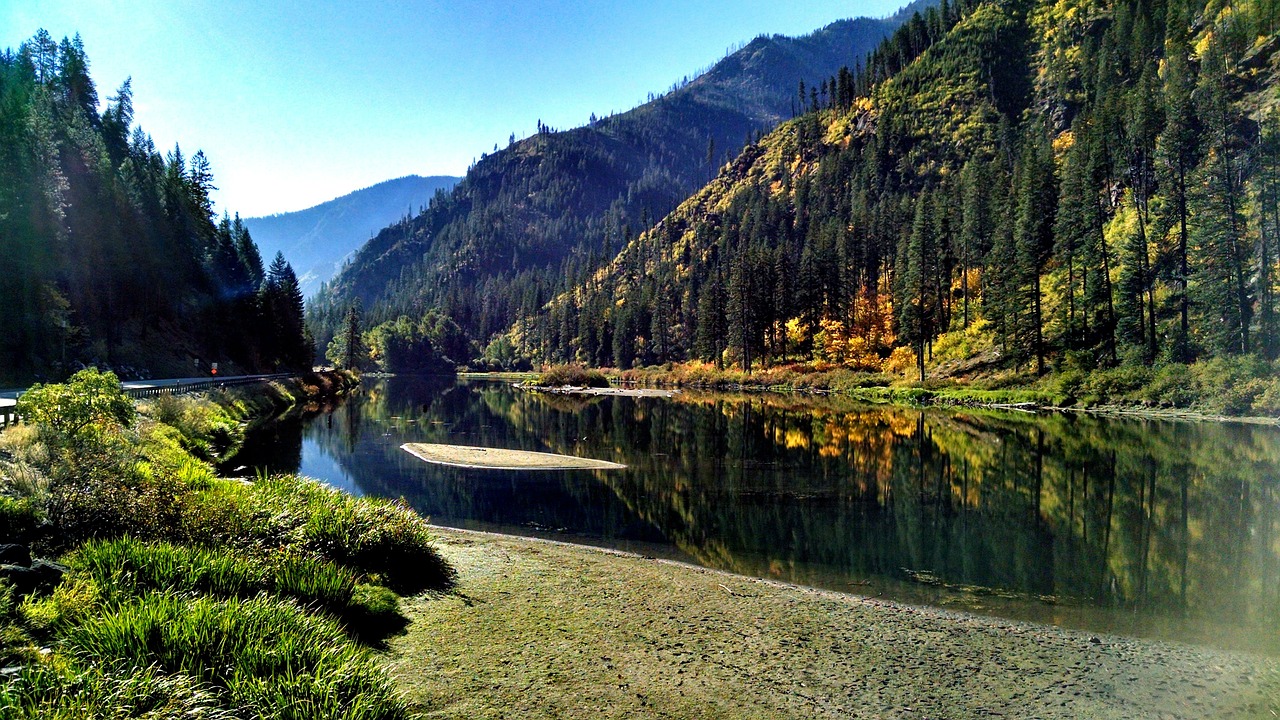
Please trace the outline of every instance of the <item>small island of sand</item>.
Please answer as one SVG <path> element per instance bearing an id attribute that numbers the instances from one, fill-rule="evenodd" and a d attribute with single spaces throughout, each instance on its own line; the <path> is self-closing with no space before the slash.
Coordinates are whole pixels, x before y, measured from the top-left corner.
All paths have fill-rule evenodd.
<path id="1" fill-rule="evenodd" d="M 625 469 L 625 465 L 606 461 L 549 453 L 445 444 L 421 443 L 406 443 L 400 448 L 426 462 L 464 468 L 510 470 L 576 470 L 580 469 L 601 470 Z"/>

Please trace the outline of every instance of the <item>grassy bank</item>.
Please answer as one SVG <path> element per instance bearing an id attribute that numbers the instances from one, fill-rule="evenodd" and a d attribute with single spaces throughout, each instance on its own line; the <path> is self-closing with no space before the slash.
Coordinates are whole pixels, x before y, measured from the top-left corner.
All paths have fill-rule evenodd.
<path id="1" fill-rule="evenodd" d="M 450 586 L 454 573 L 438 554 L 423 519 L 398 502 L 358 499 L 298 477 L 263 477 L 251 482 L 218 478 L 208 462 L 233 451 L 244 422 L 346 390 L 355 378 L 332 374 L 315 375 L 257 390 L 240 389 L 203 398 L 162 398 L 137 408 L 121 394 L 113 376 L 90 371 L 73 377 L 66 385 L 32 389 L 23 399 L 22 413 L 31 423 L 0 434 L 0 668 L 0 718 L 161 717 L 226 718 L 404 718 L 409 711 L 370 649 L 403 624 L 398 594 Z"/>
<path id="2" fill-rule="evenodd" d="M 1280 711 L 1280 665 L 1275 660 L 1171 644 L 1104 636 L 934 610 L 736 576 L 655 559 L 529 539 L 438 529 L 443 556 L 460 571 L 455 595 L 408 600 L 409 632 L 391 641 L 392 673 L 412 708 L 438 718 L 954 718 L 1269 718 Z"/>
<path id="3" fill-rule="evenodd" d="M 750 374 L 734 369 L 719 370 L 710 364 L 694 363 L 608 372 L 615 381 L 646 386 L 690 387 L 723 390 L 774 390 L 839 392 L 871 401 L 923 405 L 1031 406 L 1049 408 L 1187 414 L 1205 416 L 1280 419 L 1280 364 L 1248 356 L 1232 358 L 1216 358 L 1187 365 L 1172 363 L 1154 366 L 1130 366 L 1090 371 L 1068 370 L 1037 377 L 1032 373 L 1003 372 L 974 377 L 945 377 L 918 383 L 894 375 L 860 372 L 822 365 L 792 364 L 759 370 Z"/>

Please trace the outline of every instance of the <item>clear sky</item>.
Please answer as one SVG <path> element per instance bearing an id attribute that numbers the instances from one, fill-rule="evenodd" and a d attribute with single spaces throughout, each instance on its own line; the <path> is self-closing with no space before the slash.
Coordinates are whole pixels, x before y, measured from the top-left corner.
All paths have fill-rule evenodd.
<path id="1" fill-rule="evenodd" d="M 727 48 L 762 34 L 801 35 L 845 17 L 888 15 L 904 3 L 898 0 L 645 0 L 630 2 L 595 0 L 406 0 L 360 3 L 247 0 L 0 0 L 0 47 L 15 48 L 42 26 L 56 38 L 81 33 L 103 102 L 131 75 L 137 121 L 163 149 L 180 142 L 187 157 L 203 148 L 213 165 L 219 208 L 250 216 L 298 210 L 383 180 L 406 175 L 461 175 L 480 154 L 534 132 L 538 119 L 560 129 L 584 124 L 590 115 L 625 110 L 722 57 Z"/>

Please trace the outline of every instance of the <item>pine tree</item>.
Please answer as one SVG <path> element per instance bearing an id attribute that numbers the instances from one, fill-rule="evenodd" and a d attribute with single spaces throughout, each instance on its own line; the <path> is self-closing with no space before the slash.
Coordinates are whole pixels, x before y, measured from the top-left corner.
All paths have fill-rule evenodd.
<path id="1" fill-rule="evenodd" d="M 344 315 L 339 331 L 329 343 L 325 354 L 326 358 L 337 367 L 350 370 L 362 369 L 368 361 L 370 351 L 364 340 L 362 311 L 360 302 L 357 300 L 350 305 Z"/>
<path id="2" fill-rule="evenodd" d="M 1280 353 L 1280 314 L 1277 310 L 1276 278 L 1279 274 L 1277 266 L 1277 245 L 1280 241 L 1280 112 L 1273 110 L 1264 120 L 1259 145 L 1259 165 L 1256 182 L 1258 189 L 1259 220 L 1256 291 L 1259 321 L 1256 342 L 1260 354 L 1267 359 L 1275 359 Z"/>
<path id="3" fill-rule="evenodd" d="M 718 369 L 723 369 L 723 355 L 728 331 L 725 313 L 727 305 L 727 296 L 719 267 L 717 264 L 710 276 L 703 284 L 700 290 L 697 308 L 697 327 L 695 345 L 697 355 L 704 361 L 713 361 Z"/>
<path id="4" fill-rule="evenodd" d="M 1206 149 L 1204 162 L 1195 174 L 1196 186 L 1192 198 L 1195 221 L 1192 231 L 1198 263 L 1197 281 L 1192 293 L 1198 298 L 1206 335 L 1216 352 L 1243 353 L 1251 350 L 1250 331 L 1252 304 L 1245 277 L 1244 220 L 1240 205 L 1242 190 L 1233 131 L 1234 117 L 1225 89 L 1227 71 L 1224 57 L 1216 42 L 1211 42 L 1204 56 L 1198 93 L 1199 114 L 1205 125 L 1204 138 Z"/>
<path id="5" fill-rule="evenodd" d="M 1046 356 L 1041 280 L 1043 269 L 1053 247 L 1054 209 L 1057 195 L 1054 161 L 1048 143 L 1040 129 L 1032 128 L 1025 133 L 1015 183 L 1013 230 L 1014 262 L 1012 272 L 1014 277 L 1013 300 L 1026 309 L 1016 326 L 1015 336 L 1020 351 L 1035 359 L 1037 375 L 1046 371 Z"/>
<path id="6" fill-rule="evenodd" d="M 1185 11 L 1180 4 L 1172 4 L 1166 14 L 1167 20 L 1165 54 L 1166 60 L 1164 93 L 1166 113 L 1165 126 L 1158 139 L 1157 150 L 1160 160 L 1160 184 L 1166 197 L 1164 215 L 1161 219 L 1161 234 L 1174 231 L 1178 236 L 1172 264 L 1180 322 L 1173 357 L 1185 363 L 1192 359 L 1190 331 L 1190 315 L 1188 223 L 1189 214 L 1188 197 L 1189 176 L 1196 164 L 1199 143 L 1196 112 L 1192 98 L 1194 79 L 1189 61 L 1190 49 Z"/>
<path id="7" fill-rule="evenodd" d="M 977 289 L 970 287 L 970 270 L 980 266 L 980 260 L 991 247 L 992 222 L 988 199 L 990 194 L 989 179 L 985 162 L 971 158 L 963 167 L 960 180 L 961 220 L 957 246 L 957 260 L 961 283 L 962 305 L 962 327 L 967 329 L 971 320 L 970 301 Z"/>
<path id="8" fill-rule="evenodd" d="M 304 300 L 294 271 L 281 252 L 277 252 L 267 272 L 262 306 L 266 315 L 267 325 L 271 332 L 274 357 L 281 368 L 290 369 L 301 369 L 310 367 L 314 352 L 307 334 L 304 322 Z"/>

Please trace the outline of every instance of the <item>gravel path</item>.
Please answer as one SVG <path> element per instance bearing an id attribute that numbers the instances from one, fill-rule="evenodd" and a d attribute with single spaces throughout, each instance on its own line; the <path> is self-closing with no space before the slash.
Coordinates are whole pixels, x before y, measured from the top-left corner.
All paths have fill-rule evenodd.
<path id="1" fill-rule="evenodd" d="M 1119 638 L 912 606 L 731 575 L 664 560 L 524 538 L 439 529 L 440 549 L 461 573 L 456 593 L 405 601 L 411 623 L 406 634 L 391 640 L 390 667 L 413 705 L 428 717 L 465 718 L 637 717 L 700 718 L 1267 718 L 1280 717 L 1280 661 L 1167 643 Z"/>

